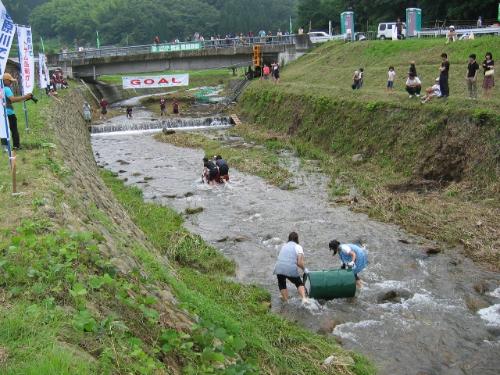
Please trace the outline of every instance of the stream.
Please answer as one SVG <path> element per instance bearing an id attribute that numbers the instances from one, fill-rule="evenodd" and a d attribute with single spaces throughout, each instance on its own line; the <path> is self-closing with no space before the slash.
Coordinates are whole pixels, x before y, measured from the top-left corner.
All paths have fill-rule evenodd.
<path id="1" fill-rule="evenodd" d="M 142 188 L 146 200 L 169 206 L 182 213 L 187 208 L 203 207 L 202 213 L 186 217 L 186 227 L 236 261 L 238 268 L 236 278 L 240 282 L 257 284 L 271 292 L 273 310 L 313 331 L 334 335 L 344 347 L 364 354 L 374 362 L 382 374 L 400 375 L 473 374 L 491 375 L 500 373 L 500 275 L 482 269 L 453 249 L 429 257 L 422 249 L 426 246 L 437 246 L 424 239 L 407 233 L 398 227 L 369 219 L 366 215 L 351 212 L 348 208 L 334 205 L 328 199 L 328 178 L 315 170 L 313 162 L 302 163 L 294 155 L 282 154 L 282 162 L 294 173 L 293 190 L 282 190 L 267 183 L 263 179 L 231 169 L 231 183 L 221 186 L 210 186 L 200 183 L 203 151 L 183 148 L 155 141 L 150 133 L 120 133 L 92 134 L 92 143 L 97 163 L 114 172 L 129 185 Z M 328 251 L 328 242 L 335 238 L 345 243 L 361 239 L 367 244 L 370 265 L 360 275 L 364 283 L 355 298 L 302 305 L 294 287 L 289 285 L 291 300 L 285 304 L 280 302 L 276 279 L 272 272 L 278 252 L 292 230 L 297 231 L 305 253 L 307 269 L 314 270 L 337 268 L 341 262 Z M 229 137 L 221 130 L 214 130 L 222 138 L 245 145 L 243 140 Z M 126 123 L 125 115 L 108 121 L 115 124 Z"/>

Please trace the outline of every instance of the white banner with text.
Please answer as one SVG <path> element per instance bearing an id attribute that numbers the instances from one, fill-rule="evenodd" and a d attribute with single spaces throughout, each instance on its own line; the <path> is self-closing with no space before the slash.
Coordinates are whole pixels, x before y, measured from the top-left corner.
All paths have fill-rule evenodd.
<path id="1" fill-rule="evenodd" d="M 17 29 L 19 52 L 20 63 L 22 84 L 22 91 L 23 95 L 25 95 L 33 92 L 35 84 L 35 64 L 33 50 L 31 27 L 18 26 Z"/>
<path id="2" fill-rule="evenodd" d="M 6 8 L 0 0 L 0 77 L 3 77 L 6 67 L 12 43 L 15 35 L 16 27 L 11 18 L 7 13 Z M 2 104 L 0 112 L 0 138 L 8 138 L 9 133 L 8 130 L 8 124 L 5 109 L 6 105 L 3 88 L 0 99 Z M 3 80 L 1 86 L 3 87 Z"/>
<path id="3" fill-rule="evenodd" d="M 189 86 L 189 74 L 178 74 L 176 75 L 148 76 L 128 77 L 122 77 L 123 88 L 126 89 L 159 88 L 165 88 L 183 86 Z"/>

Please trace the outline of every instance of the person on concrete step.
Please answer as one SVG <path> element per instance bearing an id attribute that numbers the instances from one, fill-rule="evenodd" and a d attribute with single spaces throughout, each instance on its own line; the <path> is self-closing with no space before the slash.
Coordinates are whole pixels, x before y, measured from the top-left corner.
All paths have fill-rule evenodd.
<path id="1" fill-rule="evenodd" d="M 215 158 L 215 162 L 218 169 L 219 175 L 218 173 L 219 178 L 218 178 L 220 183 L 228 182 L 229 180 L 229 167 L 227 163 L 221 156 L 222 155 L 217 155 Z"/>
<path id="2" fill-rule="evenodd" d="M 217 180 L 218 174 L 218 169 L 216 163 L 211 160 L 204 156 L 203 160 L 204 168 L 202 177 L 202 181 L 207 183 L 210 184 L 215 184 Z"/>
<path id="3" fill-rule="evenodd" d="M 442 61 L 440 68 L 440 82 L 441 98 L 447 98 L 449 95 L 449 81 L 448 83 L 450 65 L 447 54 L 446 53 L 442 53 L 441 55 Z"/>
<path id="4" fill-rule="evenodd" d="M 329 244 L 329 248 L 333 253 L 334 257 L 338 252 L 341 262 L 341 268 L 344 269 L 348 268 L 353 270 L 356 281 L 356 284 L 358 288 L 362 286 L 361 280 L 359 277 L 359 273 L 362 272 L 367 265 L 367 252 L 365 247 L 357 244 L 342 244 L 336 240 L 332 240 Z"/>
<path id="5" fill-rule="evenodd" d="M 13 103 L 19 102 L 23 102 L 29 100 L 33 98 L 33 94 L 28 94 L 21 96 L 14 96 L 13 92 L 11 88 L 12 84 L 17 81 L 11 74 L 5 73 L 3 76 L 3 81 L 4 85 L 3 92 L 5 97 L 6 103 L 6 112 L 8 119 L 10 131 L 10 135 L 12 140 L 12 145 L 14 149 L 20 149 L 20 138 L 18 129 L 17 124 L 17 118 L 14 110 Z M 0 124 L 0 126 L 4 126 L 4 124 Z"/>
<path id="6" fill-rule="evenodd" d="M 288 241 L 281 249 L 277 261 L 275 265 L 273 274 L 277 275 L 278 285 L 282 300 L 286 302 L 288 300 L 289 296 L 286 283 L 287 279 L 295 285 L 303 302 L 307 302 L 305 289 L 303 281 L 299 272 L 299 269 L 306 273 L 303 248 L 299 244 L 298 234 L 295 232 L 291 232 L 288 237 Z"/>
<path id="7" fill-rule="evenodd" d="M 132 114 L 133 110 L 132 105 L 131 107 L 130 105 L 126 107 L 126 115 L 127 119 L 132 119 Z"/>

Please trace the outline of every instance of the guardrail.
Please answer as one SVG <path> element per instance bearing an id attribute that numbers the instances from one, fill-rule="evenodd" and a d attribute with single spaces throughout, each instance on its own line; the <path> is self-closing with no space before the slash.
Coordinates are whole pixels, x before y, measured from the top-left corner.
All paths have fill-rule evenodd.
<path id="1" fill-rule="evenodd" d="M 464 27 L 455 29 L 456 35 L 463 35 L 472 33 L 475 35 L 489 35 L 491 34 L 496 35 L 500 35 L 500 27 L 493 26 L 491 27 L 478 28 L 476 27 Z M 448 32 L 448 28 L 441 28 L 437 29 L 425 29 L 417 33 L 417 37 L 437 37 L 446 36 Z"/>
<path id="2" fill-rule="evenodd" d="M 169 52 L 188 51 L 212 49 L 218 49 L 242 47 L 247 47 L 255 45 L 288 45 L 295 44 L 296 35 L 288 35 L 284 36 L 248 37 L 209 40 L 174 43 L 165 43 L 123 47 L 108 46 L 99 48 L 85 49 L 81 51 L 69 52 L 65 52 L 57 54 L 57 61 L 68 61 L 78 59 L 125 56 L 154 53 Z"/>

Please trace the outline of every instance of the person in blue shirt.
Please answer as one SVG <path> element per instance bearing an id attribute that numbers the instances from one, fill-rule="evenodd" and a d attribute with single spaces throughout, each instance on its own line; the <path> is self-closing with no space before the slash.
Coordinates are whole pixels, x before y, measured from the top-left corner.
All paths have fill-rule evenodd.
<path id="1" fill-rule="evenodd" d="M 8 118 L 11 137 L 13 144 L 13 149 L 20 149 L 20 138 L 17 126 L 17 118 L 12 104 L 16 102 L 21 102 L 32 99 L 33 95 L 29 94 L 22 96 L 14 96 L 11 87 L 12 83 L 17 81 L 8 73 L 3 74 L 4 91 L 4 95 L 6 99 L 6 111 Z M 4 126 L 2 123 L 0 126 Z"/>
<path id="2" fill-rule="evenodd" d="M 361 287 L 361 281 L 358 275 L 368 264 L 367 253 L 365 247 L 355 244 L 342 244 L 336 240 L 332 240 L 329 244 L 330 249 L 333 253 L 334 257 L 338 253 L 340 257 L 341 261 L 341 268 L 348 268 L 352 269 L 356 279 L 356 283 L 358 287 Z"/>

